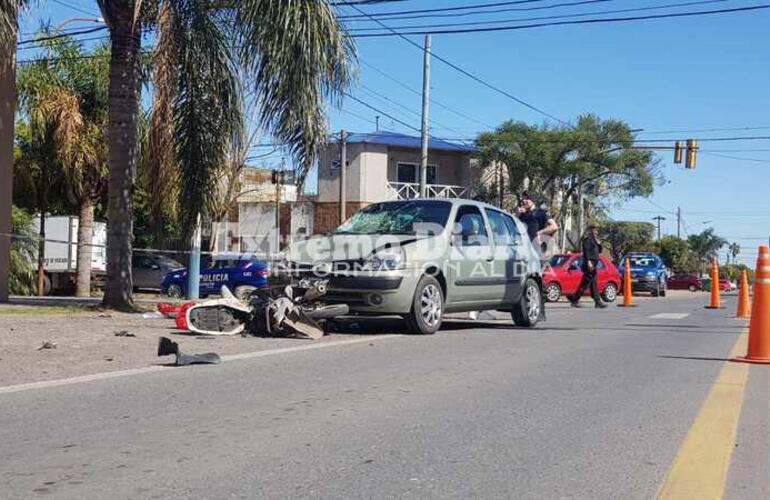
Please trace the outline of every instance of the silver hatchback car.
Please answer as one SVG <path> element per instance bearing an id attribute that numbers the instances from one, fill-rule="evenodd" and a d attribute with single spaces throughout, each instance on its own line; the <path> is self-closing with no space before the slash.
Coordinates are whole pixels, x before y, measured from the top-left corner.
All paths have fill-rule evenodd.
<path id="1" fill-rule="evenodd" d="M 539 255 L 529 239 L 525 226 L 512 215 L 488 204 L 462 199 L 409 199 L 371 204 L 355 214 L 332 233 L 293 243 L 285 252 L 282 266 L 303 279 L 328 279 L 327 303 L 346 303 L 352 313 L 364 315 L 402 315 L 412 333 L 432 334 L 440 328 L 445 313 L 490 310 L 508 311 L 517 326 L 534 327 L 543 314 L 541 265 Z"/>

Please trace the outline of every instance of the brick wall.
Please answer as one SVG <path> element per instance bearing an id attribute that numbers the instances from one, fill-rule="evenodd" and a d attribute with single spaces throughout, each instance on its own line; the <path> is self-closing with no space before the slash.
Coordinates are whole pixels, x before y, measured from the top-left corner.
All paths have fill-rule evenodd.
<path id="1" fill-rule="evenodd" d="M 316 202 L 314 214 L 314 234 L 323 234 L 332 231 L 340 224 L 339 215 L 339 202 Z M 356 201 L 346 203 L 346 217 L 348 218 L 356 212 L 367 205 L 369 203 Z"/>

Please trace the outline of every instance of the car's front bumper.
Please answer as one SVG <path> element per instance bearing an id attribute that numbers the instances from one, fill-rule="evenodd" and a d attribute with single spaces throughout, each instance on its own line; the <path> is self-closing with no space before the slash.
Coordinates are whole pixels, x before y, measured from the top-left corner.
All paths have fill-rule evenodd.
<path id="1" fill-rule="evenodd" d="M 637 277 L 632 279 L 632 290 L 634 291 L 647 292 L 651 292 L 659 290 L 659 283 L 657 278 Z"/>
<path id="2" fill-rule="evenodd" d="M 327 291 L 321 301 L 332 304 L 347 304 L 351 312 L 379 315 L 396 314 L 407 314 L 411 309 L 415 290 L 419 276 L 409 270 L 375 272 L 367 271 L 351 271 L 320 276 L 316 275 L 307 275 L 293 276 L 294 280 L 298 279 L 317 280 L 328 280 Z"/>

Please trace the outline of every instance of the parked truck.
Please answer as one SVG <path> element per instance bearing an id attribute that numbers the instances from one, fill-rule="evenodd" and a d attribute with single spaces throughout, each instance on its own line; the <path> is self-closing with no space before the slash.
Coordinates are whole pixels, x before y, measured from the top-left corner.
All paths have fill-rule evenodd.
<path id="1" fill-rule="evenodd" d="M 45 222 L 44 270 L 45 274 L 44 290 L 46 295 L 57 292 L 74 290 L 76 279 L 78 231 L 79 219 L 75 216 L 46 216 Z M 106 247 L 107 233 L 106 224 L 102 222 L 94 222 L 91 268 L 92 283 L 98 285 L 103 282 L 106 274 Z M 40 217 L 35 219 L 35 228 L 39 231 Z"/>

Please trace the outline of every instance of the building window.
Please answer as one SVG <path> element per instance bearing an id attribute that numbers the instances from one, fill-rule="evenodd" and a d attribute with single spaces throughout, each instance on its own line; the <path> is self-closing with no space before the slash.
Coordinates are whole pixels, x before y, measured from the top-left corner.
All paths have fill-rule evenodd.
<path id="1" fill-rule="evenodd" d="M 397 182 L 402 183 L 418 183 L 419 181 L 418 175 L 419 169 L 419 165 L 412 163 L 397 162 Z M 433 185 L 438 184 L 438 169 L 437 165 L 427 165 L 427 184 L 431 184 Z"/>

